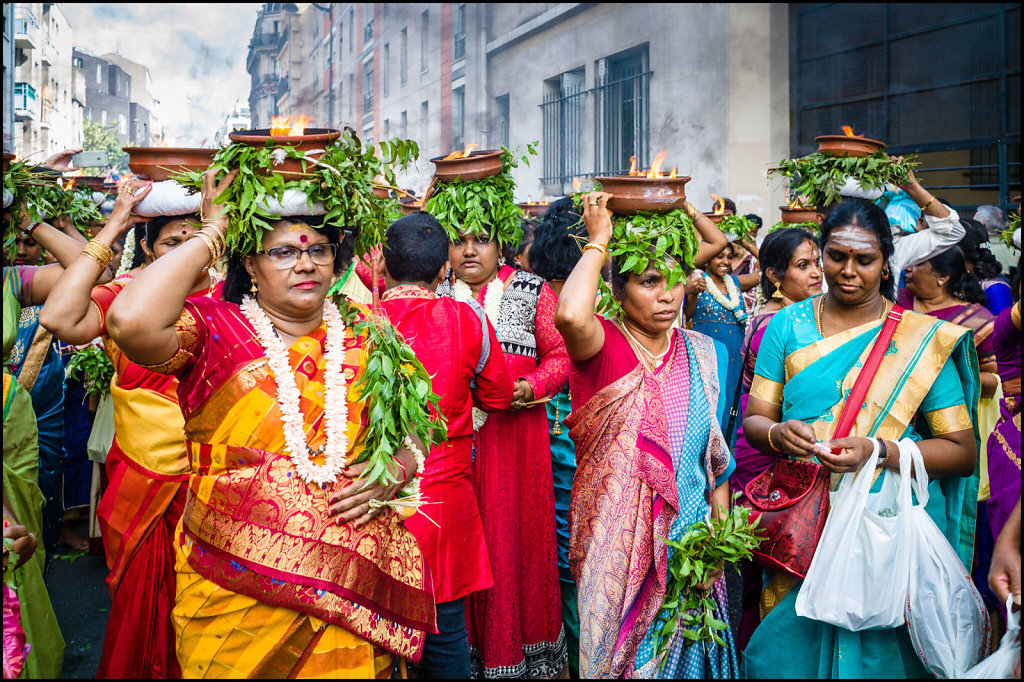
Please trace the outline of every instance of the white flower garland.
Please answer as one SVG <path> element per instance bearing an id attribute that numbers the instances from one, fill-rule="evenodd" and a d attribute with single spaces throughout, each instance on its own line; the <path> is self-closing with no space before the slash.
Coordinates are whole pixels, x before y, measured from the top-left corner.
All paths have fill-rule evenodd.
<path id="1" fill-rule="evenodd" d="M 492 325 L 496 325 L 499 316 L 501 303 L 505 288 L 502 280 L 496 276 L 493 280 L 489 282 L 485 290 L 483 307 Z M 468 302 L 473 296 L 471 288 L 464 280 L 456 278 L 452 288 L 452 295 L 454 299 L 463 302 Z M 479 431 L 486 422 L 488 414 L 480 408 L 472 407 L 472 418 L 474 431 Z"/>
<path id="2" fill-rule="evenodd" d="M 322 450 L 325 457 L 325 465 L 319 466 L 312 461 L 315 454 L 306 441 L 303 418 L 300 406 L 300 395 L 283 341 L 275 332 L 268 317 L 252 296 L 245 296 L 241 304 L 241 310 L 255 330 L 277 384 L 277 399 L 281 409 L 285 438 L 285 448 L 299 476 L 305 482 L 320 485 L 336 482 L 345 464 L 348 447 L 346 428 L 348 420 L 347 387 L 341 370 L 344 354 L 345 324 L 336 305 L 328 299 L 324 304 L 324 316 L 327 326 L 324 385 L 325 389 L 324 403 L 326 444 Z"/>
<path id="3" fill-rule="evenodd" d="M 120 264 L 115 277 L 123 275 L 129 271 L 135 255 L 135 232 L 137 228 L 134 225 L 128 232 L 126 236 Z"/>
<path id="4" fill-rule="evenodd" d="M 727 276 L 723 278 L 727 289 L 727 296 L 723 295 L 707 273 L 703 273 L 707 281 L 706 291 L 717 303 L 731 312 L 739 323 L 747 319 L 747 315 L 742 304 L 742 295 L 731 276 Z"/>

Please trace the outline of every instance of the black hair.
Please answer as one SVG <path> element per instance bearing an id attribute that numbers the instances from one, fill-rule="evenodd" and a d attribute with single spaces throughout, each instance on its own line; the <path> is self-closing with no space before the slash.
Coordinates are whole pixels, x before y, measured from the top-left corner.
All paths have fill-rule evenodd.
<path id="1" fill-rule="evenodd" d="M 522 234 L 517 244 L 503 244 L 499 245 L 500 253 L 505 260 L 507 264 L 518 269 L 518 265 L 515 261 L 516 257 L 520 255 L 533 243 L 534 235 L 538 222 L 531 219 L 525 218 L 521 220 Z"/>
<path id="2" fill-rule="evenodd" d="M 579 214 L 570 211 L 554 210 L 549 209 L 535 231 L 533 245 L 530 254 L 530 263 L 532 271 L 546 280 L 565 280 L 572 271 L 582 254 L 580 245 L 576 237 L 586 239 L 587 232 Z"/>
<path id="3" fill-rule="evenodd" d="M 761 217 L 756 214 L 748 213 L 744 217 L 753 222 L 756 226 L 759 231 L 763 225 L 763 221 Z"/>
<path id="4" fill-rule="evenodd" d="M 802 244 L 806 242 L 816 244 L 814 237 L 805 230 L 798 228 L 781 228 L 768 234 L 761 245 L 759 252 L 759 262 L 761 270 L 760 284 L 763 296 L 767 299 L 775 293 L 776 285 L 768 278 L 767 271 L 770 267 L 780 280 L 784 277 L 796 250 Z"/>
<path id="5" fill-rule="evenodd" d="M 159 239 L 161 230 L 172 221 L 180 219 L 185 219 L 193 222 L 197 224 L 201 224 L 201 216 L 197 213 L 191 213 L 179 215 L 167 215 L 154 217 L 145 223 L 144 234 L 148 250 L 152 252 L 154 245 Z"/>
<path id="6" fill-rule="evenodd" d="M 975 275 L 980 280 L 986 280 L 998 276 L 1002 271 L 1002 266 L 992 253 L 987 231 L 982 224 L 972 219 L 963 218 L 959 221 L 965 229 L 965 236 L 960 240 L 959 245 L 967 262 L 973 265 Z"/>
<path id="7" fill-rule="evenodd" d="M 130 268 L 135 269 L 141 266 L 145 261 L 145 255 L 141 243 L 146 236 L 146 225 L 141 223 L 135 226 L 134 231 L 134 248 L 133 259 Z"/>
<path id="8" fill-rule="evenodd" d="M 628 281 L 630 273 L 621 271 L 621 266 L 625 261 L 627 257 L 617 258 L 612 256 L 610 271 L 610 287 L 615 298 L 621 301 L 625 290 L 625 286 Z M 684 274 L 688 277 L 692 270 L 683 260 L 676 261 L 683 269 Z M 644 269 L 651 264 L 649 260 Z"/>
<path id="9" fill-rule="evenodd" d="M 946 290 L 956 298 L 970 303 L 987 304 L 987 296 L 977 278 L 967 270 L 964 254 L 959 247 L 954 246 L 934 256 L 928 261 L 936 274 L 948 278 L 946 285 Z"/>
<path id="10" fill-rule="evenodd" d="M 449 241 L 446 233 L 440 223 L 429 213 L 419 211 L 402 217 L 392 223 L 387 231 L 383 255 L 387 269 L 391 277 L 400 282 L 428 283 L 433 281 L 447 260 Z"/>
<path id="11" fill-rule="evenodd" d="M 889 263 L 895 250 L 888 218 L 883 209 L 872 202 L 861 198 L 846 198 L 840 203 L 830 207 L 820 227 L 821 233 L 819 244 L 822 252 L 833 229 L 849 226 L 856 226 L 867 230 L 875 234 L 879 241 L 883 259 L 883 274 L 888 273 L 887 277 L 883 276 L 880 283 L 880 294 L 893 301 L 895 300 L 895 284 L 898 273 L 890 272 Z"/>
<path id="12" fill-rule="evenodd" d="M 727 197 L 723 197 L 723 201 L 724 207 L 727 212 L 731 212 L 732 214 L 736 214 L 736 205 L 734 201 Z"/>
<path id="13" fill-rule="evenodd" d="M 241 303 L 243 297 L 249 294 L 252 284 L 251 278 L 244 265 L 244 255 L 230 254 L 227 259 L 227 271 L 224 282 L 223 294 L 224 300 L 236 303 Z M 332 223 L 324 223 L 323 216 L 292 216 L 281 219 L 294 223 L 303 223 L 312 227 L 328 238 L 328 243 L 341 245 L 341 230 Z M 348 265 L 348 261 L 342 253 L 343 249 L 339 248 L 336 252 L 333 273 L 338 276 Z"/>

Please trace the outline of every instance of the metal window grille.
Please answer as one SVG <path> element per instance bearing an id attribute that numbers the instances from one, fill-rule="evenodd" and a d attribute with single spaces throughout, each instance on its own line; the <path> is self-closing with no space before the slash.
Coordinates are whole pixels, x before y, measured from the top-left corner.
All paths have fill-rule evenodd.
<path id="1" fill-rule="evenodd" d="M 546 94 L 541 105 L 543 122 L 543 176 L 540 180 L 554 193 L 563 194 L 573 177 L 582 177 L 583 132 L 585 101 L 588 92 L 584 87 L 582 71 L 564 73 L 558 78 L 557 89 Z"/>
<path id="2" fill-rule="evenodd" d="M 455 18 L 455 29 L 453 33 L 453 59 L 457 60 L 465 57 L 466 21 L 466 7 L 464 3 L 457 6 Z"/>
<path id="3" fill-rule="evenodd" d="M 465 134 L 465 88 L 461 87 L 454 90 L 452 99 L 453 107 L 453 115 L 452 119 L 453 127 L 452 133 L 454 138 L 452 143 L 455 148 L 462 148 L 465 144 L 464 140 Z"/>
<path id="4" fill-rule="evenodd" d="M 371 19 L 364 25 L 363 32 L 363 43 L 366 44 L 373 40 L 374 32 L 373 19 Z"/>
<path id="5" fill-rule="evenodd" d="M 646 69 L 646 50 L 621 58 L 609 58 L 598 62 L 597 75 L 598 84 L 595 88 L 595 115 L 596 169 L 599 174 L 620 174 L 629 171 L 631 157 L 635 157 L 638 167 L 646 167 L 649 157 L 649 82 L 652 72 Z"/>
<path id="6" fill-rule="evenodd" d="M 363 114 L 372 112 L 373 106 L 373 66 L 372 61 L 364 65 L 363 80 Z"/>

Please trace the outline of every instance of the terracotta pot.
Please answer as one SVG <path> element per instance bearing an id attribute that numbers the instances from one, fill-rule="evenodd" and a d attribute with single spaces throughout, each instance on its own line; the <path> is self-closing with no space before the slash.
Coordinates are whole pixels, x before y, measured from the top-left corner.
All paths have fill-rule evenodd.
<path id="1" fill-rule="evenodd" d="M 478 151 L 472 151 L 468 157 L 449 159 L 442 157 L 437 157 L 430 159 L 435 166 L 435 176 L 439 182 L 445 183 L 459 180 L 464 181 L 479 180 L 499 174 L 501 170 L 501 158 L 502 150 L 482 150 Z"/>
<path id="2" fill-rule="evenodd" d="M 385 199 L 389 197 L 390 193 L 389 188 L 377 185 L 373 185 L 373 192 L 377 197 Z"/>
<path id="3" fill-rule="evenodd" d="M 73 178 L 76 185 L 83 185 L 95 191 L 108 193 L 112 191 L 116 188 L 116 184 L 112 182 L 108 183 L 105 177 L 99 176 L 77 176 Z"/>
<path id="4" fill-rule="evenodd" d="M 817 223 L 817 211 L 814 207 L 792 208 L 785 206 L 780 206 L 782 217 L 782 222 L 789 224 L 812 222 Z"/>
<path id="5" fill-rule="evenodd" d="M 7 172 L 8 169 L 11 162 L 14 160 L 15 156 L 13 153 L 8 153 L 4 152 L 3 155 L 2 168 L 3 172 Z"/>
<path id="6" fill-rule="evenodd" d="M 255 147 L 263 147 L 268 139 L 274 144 L 281 145 L 289 145 L 315 159 L 321 156 L 327 145 L 340 138 L 341 134 L 339 130 L 323 128 L 307 128 L 302 136 L 282 135 L 270 136 L 270 129 L 256 129 L 229 133 L 229 138 L 234 142 L 245 144 Z M 303 172 L 301 160 L 288 158 L 280 165 L 274 167 L 272 171 L 289 177 L 310 175 L 310 164 L 307 163 L 307 172 Z"/>
<path id="7" fill-rule="evenodd" d="M 406 203 L 401 203 L 400 208 L 403 215 L 410 215 L 418 211 L 423 210 L 423 206 L 418 202 L 408 202 Z"/>
<path id="8" fill-rule="evenodd" d="M 684 186 L 691 178 L 686 176 L 671 178 L 666 177 L 652 178 L 625 175 L 621 176 L 601 176 L 594 179 L 600 184 L 602 191 L 614 195 L 608 201 L 608 207 L 614 214 L 627 215 L 642 211 L 657 213 L 666 213 L 684 206 L 686 200 Z"/>
<path id="9" fill-rule="evenodd" d="M 543 202 L 527 203 L 517 203 L 518 207 L 523 210 L 526 218 L 542 218 L 546 213 L 550 205 L 548 202 Z"/>
<path id="10" fill-rule="evenodd" d="M 710 219 L 713 223 L 717 225 L 721 223 L 722 219 L 724 218 L 726 214 L 716 214 L 712 213 L 704 212 L 704 215 Z"/>
<path id="11" fill-rule="evenodd" d="M 862 157 L 881 150 L 885 148 L 886 144 L 877 140 L 856 136 L 852 137 L 844 135 L 825 135 L 816 137 L 815 140 L 818 145 L 818 152 L 839 156 Z"/>
<path id="12" fill-rule="evenodd" d="M 218 150 L 210 148 L 149 147 L 122 147 L 123 151 L 129 154 L 129 167 L 133 173 L 153 181 L 162 181 L 170 179 L 173 174 L 183 171 L 202 171 L 210 166 Z"/>

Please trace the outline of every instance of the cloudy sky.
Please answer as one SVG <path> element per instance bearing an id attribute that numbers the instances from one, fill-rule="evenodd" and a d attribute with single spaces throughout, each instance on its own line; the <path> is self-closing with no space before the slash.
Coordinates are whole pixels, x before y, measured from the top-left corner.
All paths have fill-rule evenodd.
<path id="1" fill-rule="evenodd" d="M 166 143 L 171 146 L 211 146 L 212 138 L 237 100 L 247 103 L 250 81 L 245 66 L 248 45 L 261 3 L 160 3 L 63 3 L 62 8 L 72 25 L 74 45 L 98 56 L 112 51 L 149 67 L 153 83 L 153 95 L 159 102 L 156 113 L 164 128 Z"/>

